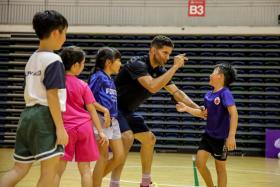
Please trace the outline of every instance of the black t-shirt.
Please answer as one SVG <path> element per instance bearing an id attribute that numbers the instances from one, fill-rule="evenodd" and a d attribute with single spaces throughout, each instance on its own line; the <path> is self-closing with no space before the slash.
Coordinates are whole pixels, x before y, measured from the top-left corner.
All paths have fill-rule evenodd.
<path id="1" fill-rule="evenodd" d="M 132 112 L 141 104 L 148 98 L 153 95 L 139 83 L 137 79 L 141 77 L 149 75 L 155 78 L 160 76 L 167 71 L 164 67 L 160 66 L 153 69 L 150 64 L 149 56 L 145 56 L 133 57 L 127 62 L 116 77 L 115 82 L 117 90 L 118 100 L 118 105 L 120 109 L 125 112 Z M 171 80 L 168 84 L 172 84 Z"/>

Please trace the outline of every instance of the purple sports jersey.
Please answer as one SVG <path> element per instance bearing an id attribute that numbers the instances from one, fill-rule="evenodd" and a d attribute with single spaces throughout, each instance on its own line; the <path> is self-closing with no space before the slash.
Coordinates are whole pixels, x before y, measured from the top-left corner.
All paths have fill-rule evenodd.
<path id="1" fill-rule="evenodd" d="M 232 94 L 230 90 L 227 87 L 223 88 L 217 92 L 210 91 L 205 95 L 204 100 L 204 104 L 208 111 L 207 124 L 206 129 L 206 133 L 210 136 L 214 138 L 220 139 L 224 139 L 228 137 L 229 130 L 230 124 L 230 117 L 227 108 L 229 106 L 235 105 L 234 99 Z"/>

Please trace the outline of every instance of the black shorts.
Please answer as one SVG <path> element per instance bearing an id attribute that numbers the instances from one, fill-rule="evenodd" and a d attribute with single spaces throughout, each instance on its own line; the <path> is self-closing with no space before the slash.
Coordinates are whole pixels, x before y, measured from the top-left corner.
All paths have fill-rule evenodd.
<path id="1" fill-rule="evenodd" d="M 147 132 L 150 131 L 147 125 L 145 124 L 143 116 L 142 116 L 138 114 L 133 112 L 131 113 L 125 113 L 119 110 L 118 113 L 118 119 L 117 117 L 119 124 L 121 133 L 126 132 L 124 131 L 132 130 L 134 134 L 143 132 Z"/>
<path id="2" fill-rule="evenodd" d="M 210 137 L 207 133 L 203 134 L 202 139 L 199 146 L 198 150 L 204 150 L 210 153 L 216 160 L 225 161 L 227 158 L 227 151 L 225 143 L 225 139 L 217 139 Z"/>

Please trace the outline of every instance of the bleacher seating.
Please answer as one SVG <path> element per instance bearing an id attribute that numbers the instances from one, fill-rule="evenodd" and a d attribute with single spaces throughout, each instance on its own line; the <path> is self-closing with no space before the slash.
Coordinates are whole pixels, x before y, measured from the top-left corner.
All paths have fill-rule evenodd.
<path id="1" fill-rule="evenodd" d="M 180 35 L 171 36 L 175 43 L 175 48 L 172 56 L 177 54 L 184 53 L 188 54 L 189 60 L 183 68 L 179 69 L 173 81 L 193 99 L 198 104 L 203 104 L 203 95 L 211 88 L 208 84 L 209 76 L 215 64 L 225 62 L 233 64 L 238 70 L 239 75 L 238 79 L 231 87 L 235 97 L 239 113 L 239 124 L 237 134 L 237 149 L 249 155 L 264 155 L 265 137 L 265 128 L 280 129 L 280 36 L 240 36 L 218 35 L 200 36 L 190 35 L 186 36 Z M 0 33 L 0 147 L 13 147 L 17 125 L 20 114 L 24 107 L 23 91 L 24 67 L 31 53 L 37 48 L 38 40 L 33 33 Z M 139 108 L 139 112 L 144 116 L 147 124 L 157 136 L 156 150 L 196 151 L 201 135 L 204 131 L 205 121 L 186 114 L 177 113 L 173 102 L 166 91 L 162 90 L 149 99 Z M 100 47 L 107 46 L 118 48 L 122 54 L 124 63 L 133 56 L 147 54 L 152 35 L 110 35 L 76 34 L 72 33 L 67 35 L 67 40 L 64 46 L 75 45 L 82 47 L 87 52 L 87 61 L 84 72 L 81 74 L 81 78 L 86 80 L 95 62 L 95 54 Z M 167 69 L 171 66 L 172 62 L 168 62 Z M 134 148 L 140 147 L 136 142 Z"/>

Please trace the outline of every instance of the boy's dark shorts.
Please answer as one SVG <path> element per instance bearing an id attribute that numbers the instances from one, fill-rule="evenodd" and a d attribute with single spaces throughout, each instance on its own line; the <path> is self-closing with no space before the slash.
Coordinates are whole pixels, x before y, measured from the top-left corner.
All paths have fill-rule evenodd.
<path id="1" fill-rule="evenodd" d="M 204 150 L 210 153 L 216 160 L 225 161 L 227 158 L 227 150 L 225 144 L 225 139 L 216 139 L 212 137 L 211 137 L 206 133 L 202 135 L 202 139 L 200 142 L 200 144 L 198 150 Z"/>

